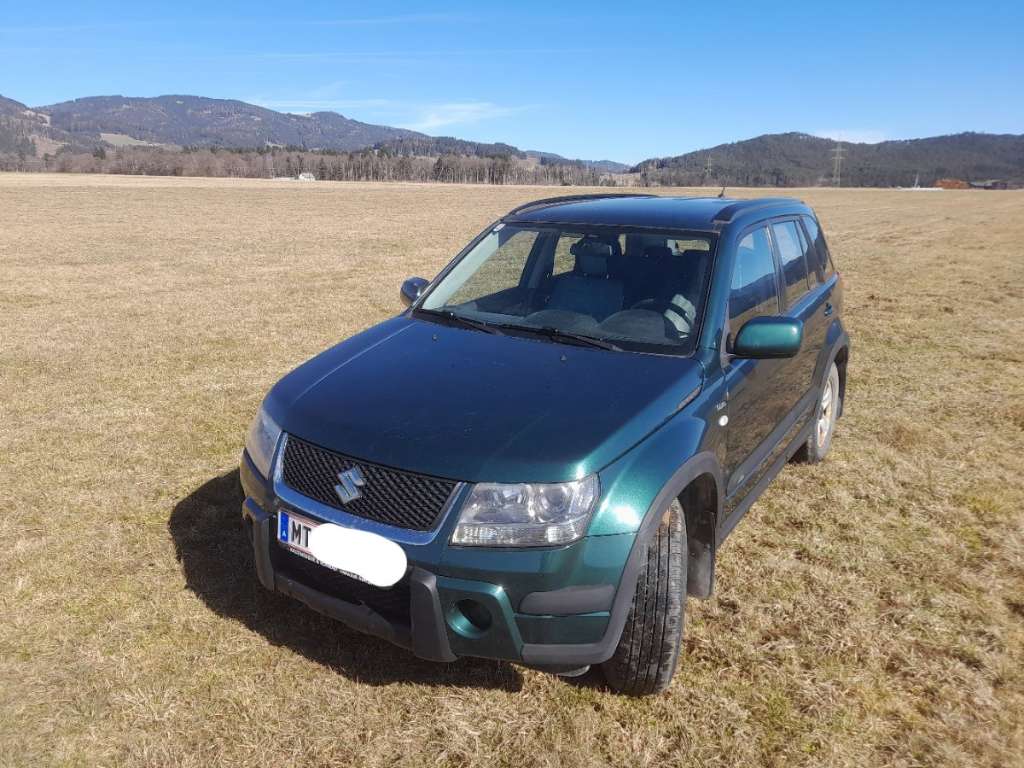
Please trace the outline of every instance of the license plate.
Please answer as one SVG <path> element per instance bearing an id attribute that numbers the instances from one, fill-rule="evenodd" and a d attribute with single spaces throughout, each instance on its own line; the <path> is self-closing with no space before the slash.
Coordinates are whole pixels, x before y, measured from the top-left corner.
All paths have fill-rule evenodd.
<path id="1" fill-rule="evenodd" d="M 290 511 L 278 510 L 277 541 L 291 552 L 331 569 L 378 587 L 387 588 L 398 582 L 406 572 L 407 560 L 404 550 L 395 542 L 373 533 L 317 521 Z"/>
<path id="2" fill-rule="evenodd" d="M 291 512 L 279 511 L 278 516 L 277 539 L 285 547 L 309 559 L 317 561 L 309 546 L 309 537 L 312 530 L 319 526 L 318 522 Z"/>

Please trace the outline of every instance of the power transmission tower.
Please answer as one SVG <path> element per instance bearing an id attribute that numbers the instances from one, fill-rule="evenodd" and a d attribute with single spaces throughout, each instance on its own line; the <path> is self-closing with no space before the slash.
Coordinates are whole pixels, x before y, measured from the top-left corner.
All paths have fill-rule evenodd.
<path id="1" fill-rule="evenodd" d="M 710 183 L 712 170 L 712 163 L 711 154 L 709 153 L 707 157 L 704 172 L 704 184 L 706 185 Z"/>
<path id="2" fill-rule="evenodd" d="M 841 186 L 841 165 L 842 163 L 844 150 L 841 142 L 837 142 L 836 147 L 831 150 L 833 157 L 833 184 L 837 187 Z"/>

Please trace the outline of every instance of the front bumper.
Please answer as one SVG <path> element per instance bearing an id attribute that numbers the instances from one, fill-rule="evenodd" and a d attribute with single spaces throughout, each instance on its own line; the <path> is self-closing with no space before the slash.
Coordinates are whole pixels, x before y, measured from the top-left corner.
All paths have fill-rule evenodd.
<path id="1" fill-rule="evenodd" d="M 407 649 L 426 661 L 449 662 L 463 656 L 494 658 L 554 669 L 570 668 L 603 662 L 612 656 L 621 632 L 621 623 L 610 618 L 623 613 L 622 600 L 632 598 L 616 590 L 636 537 L 632 533 L 589 537 L 566 547 L 542 550 L 485 550 L 481 548 L 449 547 L 445 544 L 454 520 L 443 522 L 434 543 L 428 546 L 402 545 L 408 555 L 408 611 L 399 614 L 379 612 L 364 602 L 343 599 L 300 575 L 278 565 L 282 558 L 275 536 L 277 511 L 283 504 L 252 464 L 247 454 L 243 454 L 240 474 L 246 498 L 241 513 L 251 524 L 257 576 L 265 588 L 294 597 L 313 609 L 358 630 Z M 467 621 L 464 609 L 468 604 L 488 618 L 485 626 Z"/>

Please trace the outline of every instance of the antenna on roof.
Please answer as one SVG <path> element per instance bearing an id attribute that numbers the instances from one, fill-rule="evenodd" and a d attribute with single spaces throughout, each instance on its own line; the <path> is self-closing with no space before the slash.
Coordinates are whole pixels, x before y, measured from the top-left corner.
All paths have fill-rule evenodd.
<path id="1" fill-rule="evenodd" d="M 719 198 L 724 198 L 726 190 L 726 186 L 723 185 L 722 189 L 718 195 L 716 196 Z"/>

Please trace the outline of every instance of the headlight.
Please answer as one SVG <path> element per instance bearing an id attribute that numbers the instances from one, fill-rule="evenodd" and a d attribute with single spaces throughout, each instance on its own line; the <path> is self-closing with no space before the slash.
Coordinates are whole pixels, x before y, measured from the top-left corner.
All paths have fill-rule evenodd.
<path id="1" fill-rule="evenodd" d="M 461 511 L 459 520 L 451 538 L 452 544 L 463 545 L 510 547 L 527 546 L 547 546 L 569 543 L 583 536 L 599 494 L 599 483 L 596 475 L 590 475 L 580 480 L 555 484 L 507 484 L 481 483 L 474 486 Z"/>
<path id="2" fill-rule="evenodd" d="M 250 427 L 245 446 L 251 459 L 256 467 L 266 479 L 270 477 L 270 467 L 276 446 L 282 430 L 267 414 L 265 410 L 261 407 Z"/>

